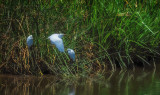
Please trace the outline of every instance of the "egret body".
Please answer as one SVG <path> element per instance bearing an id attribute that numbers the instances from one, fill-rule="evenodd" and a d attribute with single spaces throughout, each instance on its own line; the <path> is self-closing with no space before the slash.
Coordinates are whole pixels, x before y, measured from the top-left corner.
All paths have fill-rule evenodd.
<path id="1" fill-rule="evenodd" d="M 60 52 L 64 52 L 64 46 L 62 38 L 64 34 L 53 34 L 47 38 L 50 39 L 52 45 L 53 44 L 54 44 Z"/>
<path id="2" fill-rule="evenodd" d="M 75 53 L 73 49 L 67 49 L 69 57 L 74 61 L 75 61 Z"/>
<path id="3" fill-rule="evenodd" d="M 31 35 L 27 37 L 27 43 L 29 49 L 33 44 L 33 36 Z"/>

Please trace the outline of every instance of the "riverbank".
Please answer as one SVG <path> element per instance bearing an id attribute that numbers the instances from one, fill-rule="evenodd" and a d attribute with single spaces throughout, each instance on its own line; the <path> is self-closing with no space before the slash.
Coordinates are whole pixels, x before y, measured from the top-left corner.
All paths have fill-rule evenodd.
<path id="1" fill-rule="evenodd" d="M 144 0 L 134 1 L 115 1 L 111 0 L 107 1 L 88 0 L 90 1 L 83 0 L 79 1 L 75 0 L 71 1 L 63 1 L 65 0 L 55 1 L 52 0 L 46 1 L 39 0 L 35 1 L 5 0 L 0 2 L 0 33 L 1 31 L 0 40 L 0 63 L 0 73 L 18 74 L 35 75 L 41 75 L 48 74 L 57 75 L 68 76 L 76 74 L 83 74 L 102 73 L 106 72 L 115 71 L 117 67 L 125 70 L 129 68 L 133 69 L 136 65 L 142 67 L 149 66 L 154 67 L 155 60 L 160 58 L 160 26 L 160 2 L 157 0 L 148 1 Z M 54 47 L 50 43 L 46 38 L 54 33 L 62 33 L 67 34 L 63 38 L 65 49 L 70 48 L 74 49 L 76 54 L 76 62 L 72 62 L 68 57 L 67 53 L 61 53 Z M 26 44 L 26 39 L 29 35 L 33 35 L 34 43 L 30 51 Z"/>

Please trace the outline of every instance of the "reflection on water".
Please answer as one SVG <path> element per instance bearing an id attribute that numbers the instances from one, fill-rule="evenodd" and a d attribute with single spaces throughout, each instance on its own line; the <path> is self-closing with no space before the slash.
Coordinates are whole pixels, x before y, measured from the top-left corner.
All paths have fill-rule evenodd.
<path id="1" fill-rule="evenodd" d="M 157 69 L 151 70 L 152 69 L 148 70 L 137 69 L 134 71 L 117 71 L 104 77 L 81 79 L 78 82 L 80 83 L 69 81 L 71 82 L 58 81 L 55 77 L 51 76 L 36 77 L 32 76 L 20 76 L 4 75 L 0 75 L 0 95 L 160 95 L 160 74 L 159 72 L 160 70 L 157 66 Z"/>

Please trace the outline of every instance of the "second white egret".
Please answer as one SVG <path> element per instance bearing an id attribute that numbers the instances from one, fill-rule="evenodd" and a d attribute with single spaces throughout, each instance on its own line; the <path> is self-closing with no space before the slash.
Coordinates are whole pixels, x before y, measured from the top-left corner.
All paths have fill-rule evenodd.
<path id="1" fill-rule="evenodd" d="M 67 49 L 69 57 L 74 61 L 75 61 L 75 53 L 73 49 Z"/>

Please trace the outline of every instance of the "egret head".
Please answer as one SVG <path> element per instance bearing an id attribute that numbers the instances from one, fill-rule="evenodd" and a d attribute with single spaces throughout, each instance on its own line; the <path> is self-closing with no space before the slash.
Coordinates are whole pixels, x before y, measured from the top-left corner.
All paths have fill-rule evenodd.
<path id="1" fill-rule="evenodd" d="M 29 35 L 27 39 L 33 39 L 33 36 L 31 34 L 30 37 Z"/>
<path id="2" fill-rule="evenodd" d="M 61 34 L 54 34 L 50 35 L 47 39 L 49 39 L 57 37 L 61 38 L 66 34 L 59 33 Z"/>
<path id="3" fill-rule="evenodd" d="M 67 50 L 68 52 L 73 50 L 69 48 Z"/>
<path id="4" fill-rule="evenodd" d="M 66 34 L 59 33 L 61 34 L 57 34 L 59 38 L 61 38 Z"/>

